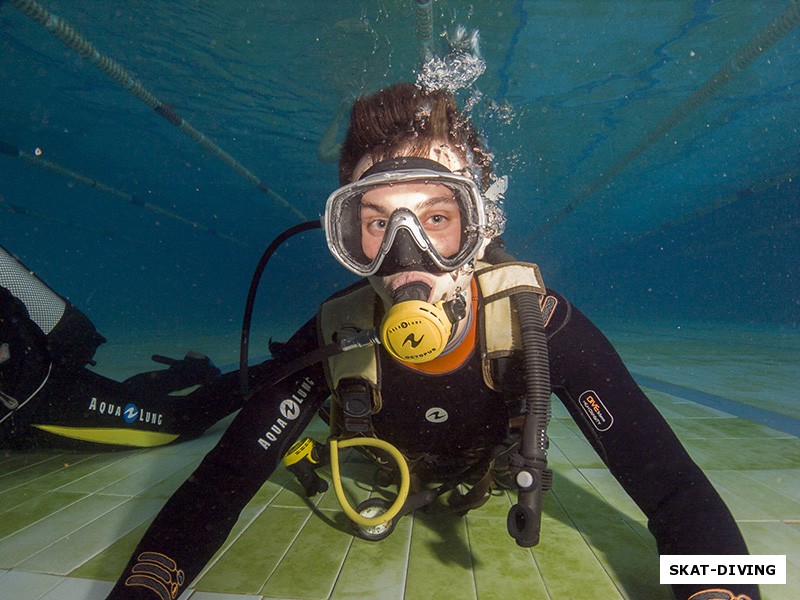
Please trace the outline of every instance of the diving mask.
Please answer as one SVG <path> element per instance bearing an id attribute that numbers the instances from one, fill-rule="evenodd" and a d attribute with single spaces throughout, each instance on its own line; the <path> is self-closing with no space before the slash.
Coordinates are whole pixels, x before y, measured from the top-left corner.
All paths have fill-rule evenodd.
<path id="1" fill-rule="evenodd" d="M 426 158 L 407 157 L 383 161 L 368 169 L 360 180 L 338 189 L 327 199 L 324 224 L 328 246 L 334 257 L 346 268 L 359 276 L 382 275 L 405 269 L 422 270 L 430 272 L 452 272 L 464 266 L 476 256 L 487 237 L 487 220 L 483 197 L 474 181 L 470 178 L 452 173 L 438 162 Z M 415 254 L 419 256 L 406 266 L 398 255 Z M 392 199 L 397 197 L 414 198 L 404 203 L 398 203 Z"/>

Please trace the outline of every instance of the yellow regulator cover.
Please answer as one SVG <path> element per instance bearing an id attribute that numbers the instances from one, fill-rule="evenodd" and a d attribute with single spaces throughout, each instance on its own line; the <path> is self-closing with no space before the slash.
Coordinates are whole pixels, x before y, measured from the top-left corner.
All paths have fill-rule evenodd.
<path id="1" fill-rule="evenodd" d="M 381 328 L 381 341 L 388 352 L 400 360 L 412 363 L 424 363 L 437 357 L 444 349 L 449 339 L 452 326 L 442 306 L 442 302 L 434 304 L 418 300 L 407 300 L 394 305 L 385 314 Z"/>

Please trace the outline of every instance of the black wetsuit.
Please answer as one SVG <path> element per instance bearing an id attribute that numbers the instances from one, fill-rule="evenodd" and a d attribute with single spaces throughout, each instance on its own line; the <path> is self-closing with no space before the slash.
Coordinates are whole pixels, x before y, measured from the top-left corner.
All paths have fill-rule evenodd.
<path id="1" fill-rule="evenodd" d="M 747 554 L 745 543 L 730 513 L 706 477 L 693 462 L 662 417 L 636 384 L 609 342 L 590 321 L 556 292 L 547 293 L 557 304 L 547 323 L 552 388 L 613 474 L 647 516 L 661 554 Z M 251 399 L 197 469 L 167 503 L 148 530 L 110 596 L 114 598 L 157 597 L 144 587 L 124 587 L 134 568 L 158 572 L 181 590 L 188 586 L 227 537 L 242 510 L 275 469 L 292 443 L 296 441 L 329 395 L 323 370 L 317 363 Z M 381 350 L 383 410 L 374 417 L 375 433 L 406 451 L 461 451 L 487 446 L 500 439 L 509 420 L 504 399 L 484 385 L 477 351 L 457 371 L 444 375 L 425 375 L 397 364 Z M 314 319 L 299 330 L 282 350 L 286 360 L 306 353 L 318 347 Z M 447 411 L 448 420 L 434 424 L 424 416 L 432 408 Z M 709 586 L 675 586 L 676 593 L 681 599 Z M 756 586 L 738 586 L 734 591 L 759 598 Z M 253 383 L 262 380 L 265 374 L 257 367 L 251 375 Z"/>

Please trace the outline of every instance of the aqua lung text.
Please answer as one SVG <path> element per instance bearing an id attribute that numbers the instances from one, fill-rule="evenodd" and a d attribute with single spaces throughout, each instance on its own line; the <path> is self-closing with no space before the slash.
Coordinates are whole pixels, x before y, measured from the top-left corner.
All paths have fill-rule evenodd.
<path id="1" fill-rule="evenodd" d="M 282 417 L 279 417 L 258 440 L 259 445 L 266 450 L 270 448 L 273 443 L 277 442 L 289 423 L 297 418 L 300 414 L 300 406 L 308 396 L 308 394 L 314 385 L 312 378 L 306 377 L 300 384 L 296 391 L 292 396 L 281 401 L 280 410 Z"/>

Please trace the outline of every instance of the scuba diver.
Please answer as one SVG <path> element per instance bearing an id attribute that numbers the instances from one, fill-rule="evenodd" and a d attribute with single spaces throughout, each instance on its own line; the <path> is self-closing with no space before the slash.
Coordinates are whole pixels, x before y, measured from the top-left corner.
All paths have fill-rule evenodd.
<path id="1" fill-rule="evenodd" d="M 135 375 L 121 382 L 101 376 L 88 368 L 98 347 L 106 341 L 82 312 L 51 289 L 8 252 L 0 246 L 0 447 L 19 449 L 50 447 L 117 449 L 158 446 L 195 437 L 212 425 L 241 406 L 241 399 L 234 395 L 217 393 L 219 370 L 203 355 L 191 351 L 181 360 L 154 355 L 153 360 L 170 366 L 164 369 Z"/>
<path id="2" fill-rule="evenodd" d="M 339 162 L 340 187 L 328 197 L 323 222 L 329 250 L 339 263 L 363 279 L 323 302 L 318 312 L 285 343 L 272 345 L 273 360 L 244 373 L 245 405 L 216 445 L 160 511 L 134 552 L 108 598 L 178 598 L 222 545 L 243 509 L 282 461 L 299 477 L 308 496 L 328 488 L 313 469 L 330 459 L 334 487 L 339 497 L 338 449 L 358 445 L 379 467 L 382 482 L 399 482 L 398 501 L 390 505 L 380 497 L 353 509 L 340 497 L 344 511 L 357 523 L 356 532 L 367 539 L 384 538 L 396 518 L 447 492 L 449 508 L 460 514 L 483 504 L 492 489 L 518 487 L 520 502 L 509 514 L 508 529 L 519 545 L 530 547 L 538 541 L 535 497 L 551 484 L 546 465 L 546 424 L 551 390 L 558 396 L 603 461 L 647 517 L 660 554 L 747 554 L 746 545 L 728 508 L 624 366 L 617 353 L 600 331 L 559 293 L 544 286 L 538 267 L 511 259 L 498 243 L 505 217 L 497 201 L 504 185 L 490 174 L 491 158 L 450 92 L 401 83 L 355 101 Z M 720 586 L 674 585 L 678 599 L 759 599 L 756 585 Z M 330 422 L 331 435 L 328 446 L 300 436 L 315 415 L 322 410 Z"/>

